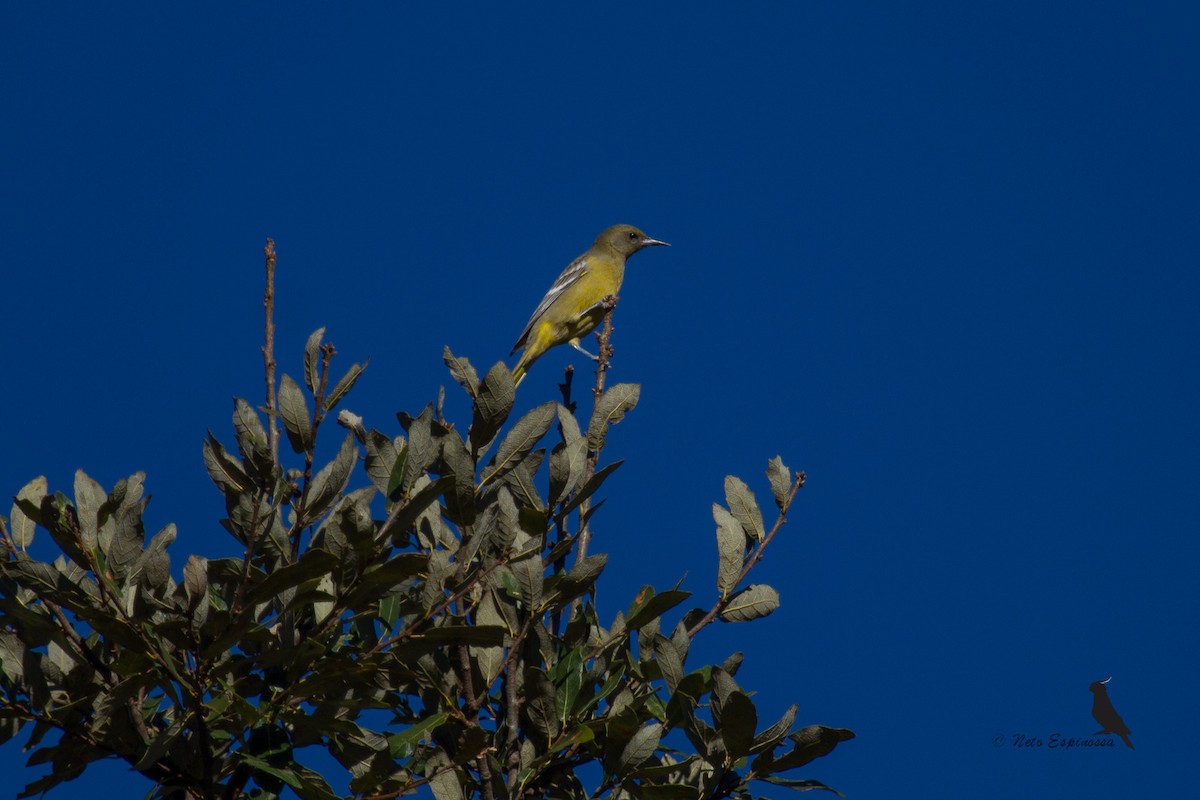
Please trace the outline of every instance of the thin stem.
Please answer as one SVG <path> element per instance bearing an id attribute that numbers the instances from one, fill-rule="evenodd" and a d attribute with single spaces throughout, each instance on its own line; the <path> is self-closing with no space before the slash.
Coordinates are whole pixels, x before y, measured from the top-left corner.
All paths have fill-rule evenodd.
<path id="1" fill-rule="evenodd" d="M 262 494 L 256 493 L 252 501 L 252 514 L 244 553 L 240 579 L 236 587 L 231 609 L 231 616 L 235 618 L 241 613 L 245 592 L 249 583 L 249 574 L 252 566 L 254 552 L 259 536 L 258 526 L 262 500 Z"/>
<path id="2" fill-rule="evenodd" d="M 265 323 L 265 342 L 262 351 L 264 357 L 269 444 L 271 453 L 272 464 L 277 465 L 279 461 L 278 445 L 279 441 L 279 430 L 277 420 L 277 403 L 275 379 L 276 362 L 274 356 L 274 341 L 275 327 L 273 319 L 274 303 L 274 281 L 276 261 L 275 245 L 273 239 L 268 238 L 264 249 L 266 276 L 266 285 L 264 295 Z"/>
<path id="3" fill-rule="evenodd" d="M 200 657 L 200 642 L 198 634 L 194 629 L 190 630 L 195 656 L 195 667 L 191 675 L 192 683 L 191 692 L 192 710 L 200 742 L 200 753 L 204 774 L 202 789 L 204 797 L 209 799 L 213 798 L 214 775 L 214 761 L 212 741 L 206 719 L 203 699 L 207 683 L 207 665 Z"/>
<path id="4" fill-rule="evenodd" d="M 404 795 L 411 794 L 413 789 L 420 786 L 428 784 L 435 778 L 444 773 L 453 771 L 456 766 L 452 763 L 447 765 L 440 767 L 424 777 L 406 782 L 403 788 L 394 792 L 366 795 L 361 795 L 361 800 L 394 800 L 399 797 Z"/>
<path id="5" fill-rule="evenodd" d="M 502 672 L 505 676 L 506 734 L 505 748 L 508 771 L 507 786 L 510 796 L 515 790 L 519 774 L 520 760 L 520 749 L 518 743 L 520 702 L 516 686 L 517 682 L 512 675 L 512 671 L 521 667 L 520 651 L 523 647 L 533 620 L 533 616 L 527 616 L 510 647 L 505 662 L 502 666 Z"/>
<path id="6" fill-rule="evenodd" d="M 463 644 L 457 647 L 459 664 L 458 668 L 460 693 L 468 700 L 465 717 L 468 724 L 474 727 L 479 727 L 479 711 L 483 698 L 487 692 L 486 688 L 477 695 L 475 691 L 469 645 Z M 485 800 L 494 800 L 494 790 L 492 784 L 492 776 L 486 753 L 482 753 L 475 759 Z"/>
<path id="7" fill-rule="evenodd" d="M 741 583 L 762 558 L 764 552 L 778 532 L 786 522 L 786 515 L 799 489 L 805 484 L 806 474 L 802 471 L 796 473 L 789 493 L 781 509 L 779 516 L 771 530 L 762 540 L 745 563 L 734 584 L 735 587 Z M 731 592 L 725 596 L 719 599 L 709 611 L 693 626 L 687 632 L 689 637 L 693 637 L 702 629 L 712 622 L 729 604 L 736 592 Z"/>
<path id="8" fill-rule="evenodd" d="M 315 405 L 312 423 L 312 434 L 310 443 L 304 452 L 305 466 L 302 481 L 302 487 L 299 499 L 294 504 L 296 515 L 296 521 L 290 533 L 291 553 L 293 562 L 299 557 L 301 533 L 312 522 L 307 516 L 307 503 L 312 481 L 316 442 L 320 426 L 326 414 L 324 401 L 328 385 L 329 366 L 336 351 L 332 345 L 326 344 L 321 347 L 322 357 L 320 367 L 318 385 L 314 398 Z"/>
<path id="9" fill-rule="evenodd" d="M 599 344 L 595 385 L 593 389 L 594 402 L 597 402 L 603 393 L 613 351 L 610 341 L 613 331 L 613 314 L 619 299 L 614 295 L 604 298 L 603 304 L 607 309 L 600 331 L 596 334 Z M 587 522 L 587 512 L 590 507 L 590 500 L 585 500 L 578 508 L 580 523 L 579 541 L 575 563 L 581 563 L 587 556 L 591 534 L 591 530 Z M 599 451 L 589 452 L 584 478 L 581 485 L 593 476 L 599 457 Z M 573 602 L 569 619 L 573 619 L 582 602 L 581 598 Z"/>

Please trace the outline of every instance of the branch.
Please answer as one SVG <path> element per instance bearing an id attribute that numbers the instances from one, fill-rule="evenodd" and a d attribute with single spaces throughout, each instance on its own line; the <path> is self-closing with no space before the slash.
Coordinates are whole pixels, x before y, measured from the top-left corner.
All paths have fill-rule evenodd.
<path id="1" fill-rule="evenodd" d="M 251 517 L 248 536 L 243 556 L 243 561 L 239 581 L 235 589 L 233 601 L 230 606 L 231 618 L 235 618 L 241 613 L 245 592 L 248 587 L 250 570 L 252 566 L 254 553 L 260 535 L 259 528 L 259 519 L 263 496 L 257 492 L 252 501 Z"/>
<path id="2" fill-rule="evenodd" d="M 37 712 L 29 704 L 11 700 L 0 693 L 0 709 L 7 709 L 14 713 L 7 714 L 6 717 L 27 720 L 61 732 L 62 740 L 73 738 L 84 742 L 96 749 L 107 753 L 111 758 L 129 761 L 131 765 L 137 762 L 130 760 L 126 754 L 118 751 L 88 731 L 88 727 L 75 724 L 67 725 L 57 719 L 51 714 Z M 164 757 L 142 768 L 131 768 L 155 784 L 162 784 L 172 780 L 178 784 L 187 776 Z"/>
<path id="3" fill-rule="evenodd" d="M 312 481 L 316 442 L 320 425 L 325 417 L 324 401 L 327 388 L 330 361 L 337 352 L 332 345 L 326 344 L 321 347 L 322 357 L 318 385 L 314 398 L 314 409 L 311 442 L 304 453 L 305 465 L 300 496 L 293 504 L 295 511 L 295 522 L 289 534 L 293 562 L 299 556 L 301 532 L 313 521 L 307 518 L 307 501 Z"/>
<path id="4" fill-rule="evenodd" d="M 745 562 L 743 567 L 733 586 L 738 586 L 761 559 L 766 548 L 786 522 L 786 515 L 798 491 L 804 484 L 806 480 L 806 474 L 802 471 L 796 473 L 789 493 L 777 519 L 770 532 L 765 536 Z M 693 626 L 687 632 L 689 637 L 693 637 L 722 613 L 736 594 L 736 590 L 719 599 L 709 611 Z"/>
<path id="5" fill-rule="evenodd" d="M 265 321 L 265 343 L 262 349 L 264 359 L 269 443 L 273 465 L 278 465 L 279 461 L 278 447 L 279 439 L 279 431 L 277 419 L 277 404 L 275 380 L 274 338 L 275 328 L 273 320 L 274 302 L 274 280 L 276 261 L 275 245 L 273 239 L 268 238 L 264 249 L 266 276 L 266 285 L 264 295 Z"/>
<path id="6" fill-rule="evenodd" d="M 431 783 L 433 779 L 446 772 L 454 771 L 455 767 L 454 763 L 450 763 L 437 769 L 424 777 L 406 782 L 403 788 L 397 791 L 385 793 L 361 796 L 361 800 L 394 800 L 404 795 L 411 794 L 414 788 Z"/>
<path id="7" fill-rule="evenodd" d="M 510 796 L 515 791 L 519 774 L 520 760 L 520 750 L 518 742 L 520 702 L 517 691 L 517 681 L 513 679 L 511 671 L 520 665 L 519 653 L 523 646 L 533 620 L 531 615 L 526 617 L 517 635 L 509 649 L 509 653 L 502 667 L 502 672 L 505 676 L 505 705 L 507 730 L 505 743 L 506 759 L 508 771 L 507 786 Z"/>
<path id="8" fill-rule="evenodd" d="M 595 385 L 593 389 L 594 403 L 602 396 L 611 359 L 614 352 L 610 342 L 613 331 L 613 314 L 619 298 L 614 295 L 608 295 L 601 303 L 607 309 L 601 329 L 596 334 L 599 345 L 598 353 Z M 591 500 L 585 500 L 578 508 L 580 523 L 579 541 L 575 563 L 580 563 L 587 557 L 591 533 L 586 521 Z M 589 453 L 582 485 L 594 475 L 599 456 L 599 450 Z M 582 604 L 582 598 L 578 598 L 572 603 L 568 617 L 569 621 L 573 620 Z"/>

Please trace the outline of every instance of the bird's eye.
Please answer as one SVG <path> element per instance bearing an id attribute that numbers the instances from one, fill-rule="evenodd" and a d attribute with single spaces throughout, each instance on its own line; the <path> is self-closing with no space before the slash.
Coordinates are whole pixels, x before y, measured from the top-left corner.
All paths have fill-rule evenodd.
<path id="1" fill-rule="evenodd" d="M 638 237 L 636 233 L 631 231 L 628 235 L 630 240 L 632 241 L 637 239 Z"/>

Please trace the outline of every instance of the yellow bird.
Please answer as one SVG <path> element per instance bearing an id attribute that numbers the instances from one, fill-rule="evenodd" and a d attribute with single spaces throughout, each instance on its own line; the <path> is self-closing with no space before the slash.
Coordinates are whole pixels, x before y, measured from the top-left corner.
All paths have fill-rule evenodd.
<path id="1" fill-rule="evenodd" d="M 539 303 L 509 355 L 525 349 L 512 373 L 518 385 L 534 361 L 552 347 L 567 343 L 593 360 L 598 358 L 580 346 L 580 338 L 593 331 L 604 317 L 605 311 L 602 301 L 609 295 L 616 295 L 622 283 L 626 260 L 630 255 L 647 246 L 669 244 L 652 238 L 631 225 L 615 225 L 603 231 L 588 250 L 569 264 Z"/>

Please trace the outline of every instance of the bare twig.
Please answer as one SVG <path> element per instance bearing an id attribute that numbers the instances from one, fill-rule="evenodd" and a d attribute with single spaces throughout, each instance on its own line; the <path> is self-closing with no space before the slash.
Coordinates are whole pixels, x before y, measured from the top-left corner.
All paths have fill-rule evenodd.
<path id="1" fill-rule="evenodd" d="M 269 442 L 273 466 L 279 464 L 278 444 L 279 440 L 279 431 L 277 419 L 277 402 L 275 380 L 274 336 L 275 328 L 273 319 L 274 303 L 274 280 L 276 261 L 275 245 L 273 239 L 268 238 L 264 249 L 266 276 L 266 285 L 264 295 L 265 323 L 265 343 L 262 349 L 264 358 Z"/>
<path id="2" fill-rule="evenodd" d="M 789 493 L 777 519 L 773 527 L 753 551 L 750 557 L 746 559 L 743 568 L 734 583 L 735 587 L 740 584 L 761 559 L 766 548 L 786 522 L 786 515 L 799 489 L 805 484 L 806 474 L 801 471 L 796 473 Z M 702 629 L 712 622 L 729 604 L 736 592 L 731 592 L 716 602 L 712 608 L 694 625 L 687 632 L 689 637 L 693 637 Z"/>
<path id="3" fill-rule="evenodd" d="M 574 367 L 571 363 L 564 368 L 564 382 L 558 385 L 562 394 L 564 407 L 573 414 L 576 408 L 576 404 L 571 399 L 571 390 L 573 381 Z"/>
<path id="4" fill-rule="evenodd" d="M 479 727 L 479 712 L 483 698 L 487 693 L 486 686 L 479 694 L 475 692 L 469 648 L 466 644 L 457 645 L 458 655 L 458 680 L 460 691 L 467 701 L 465 712 L 466 723 L 474 727 Z M 494 790 L 492 784 L 492 776 L 486 753 L 480 753 L 475 760 L 485 800 L 494 800 Z"/>
<path id="5" fill-rule="evenodd" d="M 613 331 L 613 314 L 619 298 L 614 295 L 609 295 L 602 301 L 606 311 L 601 328 L 596 334 L 599 343 L 595 385 L 593 389 L 594 403 L 598 402 L 604 391 L 606 375 L 610 365 L 613 349 L 610 342 Z M 587 522 L 590 500 L 586 500 L 578 506 L 580 525 L 576 555 L 576 564 L 580 563 L 587 557 L 591 535 L 591 529 Z M 599 451 L 591 451 L 588 455 L 587 463 L 581 485 L 593 476 L 599 459 Z M 583 598 L 577 598 L 572 602 L 568 616 L 568 622 L 572 621 L 582 606 Z"/>
<path id="6" fill-rule="evenodd" d="M 505 677 L 505 701 L 506 723 L 505 759 L 508 772 L 506 784 L 510 795 L 515 791 L 520 768 L 520 749 L 518 744 L 520 701 L 517 690 L 517 682 L 513 677 L 513 670 L 521 668 L 520 653 L 533 621 L 532 615 L 526 617 L 513 641 L 501 670 Z"/>

